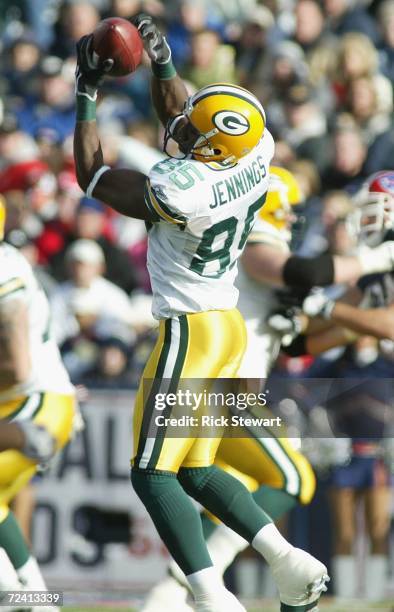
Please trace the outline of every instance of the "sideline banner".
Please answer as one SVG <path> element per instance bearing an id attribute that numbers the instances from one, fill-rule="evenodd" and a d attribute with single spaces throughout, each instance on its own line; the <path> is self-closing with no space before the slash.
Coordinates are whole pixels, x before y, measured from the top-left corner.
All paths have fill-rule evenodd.
<path id="1" fill-rule="evenodd" d="M 121 392 L 91 391 L 88 400 L 81 408 L 86 427 L 69 445 L 44 477 L 35 479 L 37 504 L 33 526 L 33 543 L 36 554 L 49 584 L 66 585 L 76 589 L 86 590 L 87 586 L 94 588 L 127 588 L 138 591 L 147 589 L 165 573 L 167 554 L 143 506 L 132 489 L 129 474 L 129 461 L 132 451 L 132 409 L 135 395 L 134 391 Z M 85 541 L 76 528 L 77 523 L 81 528 L 81 509 L 85 506 L 92 506 L 103 510 L 127 512 L 131 515 L 133 533 L 129 547 L 123 544 L 110 544 L 98 545 Z"/>

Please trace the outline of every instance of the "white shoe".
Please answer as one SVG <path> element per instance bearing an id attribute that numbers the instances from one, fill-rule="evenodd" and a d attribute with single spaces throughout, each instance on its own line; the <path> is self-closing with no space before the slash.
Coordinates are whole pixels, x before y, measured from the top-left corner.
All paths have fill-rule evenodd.
<path id="1" fill-rule="evenodd" d="M 322 563 L 306 552 L 297 548 L 291 548 L 286 554 L 282 555 L 270 565 L 279 591 L 281 604 L 281 612 L 318 612 L 317 606 L 321 593 L 327 590 L 325 583 L 329 581 L 327 569 Z"/>
<path id="2" fill-rule="evenodd" d="M 185 586 L 181 585 L 175 578 L 169 576 L 165 578 L 151 590 L 140 612 L 162 612 L 165 610 L 171 610 L 171 612 L 193 612 L 193 608 L 187 604 L 188 590 Z"/>
<path id="3" fill-rule="evenodd" d="M 210 594 L 209 598 L 195 599 L 195 612 L 247 612 L 246 610 L 232 593 L 226 589 L 218 591 L 215 595 Z"/>

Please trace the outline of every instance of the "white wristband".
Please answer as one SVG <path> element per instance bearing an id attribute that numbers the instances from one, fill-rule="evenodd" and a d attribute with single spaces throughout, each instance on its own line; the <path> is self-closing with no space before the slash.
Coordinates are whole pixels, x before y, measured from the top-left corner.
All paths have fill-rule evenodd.
<path id="1" fill-rule="evenodd" d="M 93 196 L 92 194 L 98 182 L 101 177 L 106 171 L 110 170 L 110 166 L 103 166 L 98 170 L 97 170 L 86 190 L 86 193 L 85 191 L 87 197 L 92 198 Z"/>

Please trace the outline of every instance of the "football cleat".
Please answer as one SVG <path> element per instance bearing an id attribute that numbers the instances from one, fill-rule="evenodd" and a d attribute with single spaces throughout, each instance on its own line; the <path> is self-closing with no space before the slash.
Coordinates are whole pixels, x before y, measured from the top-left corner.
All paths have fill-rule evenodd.
<path id="1" fill-rule="evenodd" d="M 158 612 L 169 609 L 174 612 L 193 612 L 193 608 L 188 605 L 187 601 L 188 593 L 188 589 L 172 577 L 170 576 L 164 579 L 151 590 L 140 612 Z"/>
<path id="2" fill-rule="evenodd" d="M 318 612 L 318 604 L 321 594 L 327 590 L 326 584 L 329 580 L 327 569 L 322 563 L 306 552 L 297 548 L 291 548 L 289 552 L 279 558 L 271 564 L 271 567 L 276 584 L 279 591 L 281 604 L 281 612 Z"/>
<path id="3" fill-rule="evenodd" d="M 231 592 L 226 589 L 221 589 L 214 595 L 210 594 L 209 598 L 195 599 L 195 612 L 247 612 L 244 607 Z"/>

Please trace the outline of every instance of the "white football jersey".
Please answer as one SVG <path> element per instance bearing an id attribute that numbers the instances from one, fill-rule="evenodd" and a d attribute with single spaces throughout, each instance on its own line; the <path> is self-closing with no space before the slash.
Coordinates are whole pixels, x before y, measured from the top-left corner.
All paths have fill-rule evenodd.
<path id="1" fill-rule="evenodd" d="M 271 285 L 265 285 L 254 280 L 245 272 L 241 259 L 239 266 L 239 273 L 236 281 L 236 285 L 239 291 L 238 307 L 245 320 L 247 331 L 247 346 L 238 375 L 244 378 L 267 378 L 271 369 L 279 354 L 281 343 L 281 336 L 273 331 L 266 323 L 267 317 L 279 304 L 274 289 Z M 274 247 L 285 253 L 289 252 L 288 240 L 289 236 L 288 231 L 277 230 L 274 226 L 258 217 L 251 233 L 248 239 L 248 243 L 257 243 L 266 244 Z"/>
<path id="2" fill-rule="evenodd" d="M 266 129 L 263 138 L 253 150 L 231 167 L 218 163 L 203 163 L 192 159 L 180 160 L 170 158 L 156 164 L 150 171 L 146 186 L 145 200 L 155 219 L 148 233 L 148 264 L 153 294 L 153 314 L 155 318 L 162 319 L 186 313 L 231 309 L 236 306 L 238 295 L 234 282 L 237 272 L 237 262 L 265 198 L 268 185 L 269 167 L 274 151 L 274 143 L 271 135 Z"/>
<path id="3" fill-rule="evenodd" d="M 74 390 L 67 373 L 62 363 L 58 348 L 54 341 L 49 337 L 49 327 L 50 313 L 47 299 L 43 291 L 40 287 L 28 262 L 19 251 L 12 246 L 5 243 L 0 243 L 0 304 L 6 301 L 21 300 L 27 305 L 29 320 L 29 335 L 30 355 L 32 370 L 28 381 L 23 384 L 14 386 L 0 391 L 0 403 L 24 396 L 29 395 L 34 392 L 42 392 L 49 391 L 64 394 L 73 394 Z"/>

